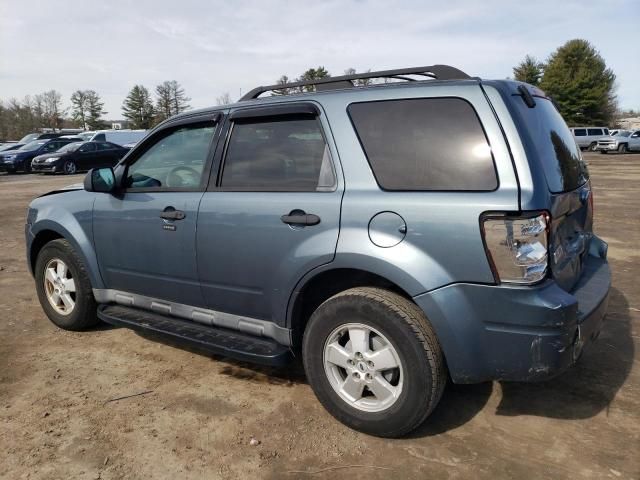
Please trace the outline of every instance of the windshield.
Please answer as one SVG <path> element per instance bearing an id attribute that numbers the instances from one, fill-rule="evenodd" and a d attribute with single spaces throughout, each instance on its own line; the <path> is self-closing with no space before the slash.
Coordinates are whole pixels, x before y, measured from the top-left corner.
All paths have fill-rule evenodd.
<path id="1" fill-rule="evenodd" d="M 18 143 L 25 144 L 26 144 L 35 140 L 39 137 L 40 134 L 36 133 L 32 133 L 25 136 L 21 139 L 20 139 Z"/>
<path id="2" fill-rule="evenodd" d="M 76 143 L 71 143 L 66 145 L 59 149 L 57 153 L 61 153 L 72 152 L 76 151 L 84 142 L 74 142 Z"/>
<path id="3" fill-rule="evenodd" d="M 574 138 L 562 117 L 550 100 L 544 98 L 536 97 L 536 105 L 532 108 L 527 107 L 523 101 L 514 101 L 525 127 L 530 136 L 531 146 L 536 152 L 551 192 L 556 193 L 566 192 L 574 190 L 586 182 L 589 177 L 587 167 L 583 160 Z"/>
<path id="4" fill-rule="evenodd" d="M 33 141 L 23 146 L 18 150 L 22 151 L 31 151 L 36 150 L 49 141 L 50 140 L 36 140 L 38 141 Z"/>
<path id="5" fill-rule="evenodd" d="M 95 132 L 84 132 L 86 133 L 81 133 L 77 135 L 77 136 L 86 141 L 89 141 L 95 134 Z"/>
<path id="6" fill-rule="evenodd" d="M 631 133 L 630 131 L 620 131 L 622 132 L 618 132 L 615 136 L 624 137 L 628 137 L 632 134 Z"/>

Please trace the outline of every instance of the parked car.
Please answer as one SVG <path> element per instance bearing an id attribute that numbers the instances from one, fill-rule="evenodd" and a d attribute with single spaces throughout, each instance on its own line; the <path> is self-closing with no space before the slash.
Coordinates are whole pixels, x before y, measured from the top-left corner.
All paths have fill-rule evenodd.
<path id="1" fill-rule="evenodd" d="M 451 66 L 436 66 L 365 73 L 253 89 L 236 104 L 177 115 L 155 128 L 116 167 L 90 170 L 82 186 L 50 193 L 31 202 L 25 227 L 28 261 L 42 308 L 53 323 L 64 329 L 80 330 L 95 326 L 99 320 L 156 334 L 228 357 L 274 365 L 286 364 L 294 351 L 300 353 L 310 386 L 327 410 L 346 425 L 371 434 L 390 437 L 403 435 L 420 425 L 440 401 L 448 376 L 455 384 L 496 380 L 529 381 L 548 379 L 568 369 L 599 334 L 611 287 L 606 244 L 593 233 L 593 195 L 588 171 L 569 129 L 552 103 L 541 90 L 521 82 L 472 78 Z M 363 78 L 405 78 L 418 74 L 422 80 L 349 88 Z M 282 87 L 316 89 L 309 93 L 259 97 Z"/>
<path id="2" fill-rule="evenodd" d="M 66 139 L 56 138 L 54 139 L 43 139 L 30 142 L 15 150 L 0 153 L 0 171 L 6 171 L 10 173 L 14 173 L 18 171 L 31 172 L 31 160 L 37 156 L 42 154 L 54 152 L 63 146 L 74 141 L 73 139 Z"/>
<path id="3" fill-rule="evenodd" d="M 147 134 L 147 130 L 138 130 L 114 129 L 112 130 L 102 130 L 93 132 L 93 135 L 88 139 L 92 141 L 108 141 L 122 146 L 128 144 L 140 141 Z"/>
<path id="4" fill-rule="evenodd" d="M 56 152 L 39 155 L 32 160 L 31 167 L 32 171 L 39 172 L 74 174 L 79 171 L 85 171 L 93 168 L 110 167 L 115 166 L 120 159 L 128 152 L 128 149 L 109 142 L 98 142 L 89 141 L 85 142 L 76 142 L 65 145 Z"/>
<path id="5" fill-rule="evenodd" d="M 59 132 L 53 132 L 41 133 L 35 132 L 37 133 L 33 133 L 27 134 L 17 142 L 23 145 L 27 144 L 36 140 L 40 140 L 57 138 L 65 135 L 65 133 Z"/>
<path id="6" fill-rule="evenodd" d="M 594 151 L 598 140 L 603 137 L 609 135 L 609 131 L 608 128 L 602 127 L 576 127 L 570 129 L 580 149 L 586 149 Z"/>
<path id="7" fill-rule="evenodd" d="M 596 148 L 601 153 L 605 154 L 612 151 L 616 151 L 620 153 L 625 153 L 628 151 L 640 151 L 640 130 L 633 131 L 621 130 L 618 134 L 607 138 L 603 138 L 598 141 Z"/>

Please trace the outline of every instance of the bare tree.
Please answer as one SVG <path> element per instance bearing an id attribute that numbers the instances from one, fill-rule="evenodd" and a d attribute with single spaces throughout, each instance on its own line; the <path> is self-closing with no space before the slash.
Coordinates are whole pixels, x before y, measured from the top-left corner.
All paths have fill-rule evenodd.
<path id="1" fill-rule="evenodd" d="M 57 90 L 50 90 L 42 94 L 44 112 L 44 120 L 47 127 L 54 129 L 60 128 L 62 121 L 62 117 L 65 112 L 62 108 L 62 95 Z"/>
<path id="2" fill-rule="evenodd" d="M 217 105 L 227 105 L 233 102 L 230 95 L 228 92 L 226 92 L 220 96 L 216 98 L 216 101 Z"/>

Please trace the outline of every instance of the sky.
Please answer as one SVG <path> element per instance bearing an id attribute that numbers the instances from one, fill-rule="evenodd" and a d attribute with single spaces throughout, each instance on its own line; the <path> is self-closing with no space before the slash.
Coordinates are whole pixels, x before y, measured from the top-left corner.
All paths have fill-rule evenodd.
<path id="1" fill-rule="evenodd" d="M 348 68 L 376 70 L 449 63 L 473 76 L 490 79 L 512 77 L 512 69 L 527 53 L 543 60 L 563 43 L 576 37 L 591 41 L 617 76 L 617 91 L 620 107 L 640 109 L 640 57 L 637 52 L 640 20 L 640 0 L 574 1 L 552 0 L 521 1 L 477 0 L 421 1 L 365 0 L 315 1 L 257 0 L 200 1 L 94 0 L 70 1 L 0 0 L 0 99 L 19 98 L 52 89 L 62 92 L 65 108 L 74 89 L 93 89 L 102 96 L 108 119 L 122 119 L 121 104 L 132 85 L 143 84 L 151 91 L 164 80 L 176 80 L 184 86 L 194 108 L 216 105 L 216 98 L 228 92 L 233 100 L 257 85 L 272 84 L 284 73 L 293 79 L 308 68 L 322 65 L 336 76 Z"/>

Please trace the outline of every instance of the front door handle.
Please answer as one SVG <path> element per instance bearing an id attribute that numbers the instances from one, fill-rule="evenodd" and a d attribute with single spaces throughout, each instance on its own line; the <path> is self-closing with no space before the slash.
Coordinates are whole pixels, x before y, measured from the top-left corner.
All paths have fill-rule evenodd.
<path id="1" fill-rule="evenodd" d="M 186 216 L 186 215 L 183 211 L 177 210 L 173 207 L 167 207 L 160 213 L 160 218 L 168 220 L 183 220 Z"/>
<path id="2" fill-rule="evenodd" d="M 291 225 L 296 225 L 311 226 L 319 224 L 321 220 L 320 217 L 314 214 L 307 214 L 301 210 L 294 210 L 288 214 L 281 216 L 281 222 Z"/>

